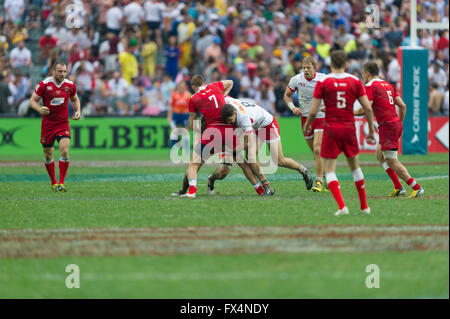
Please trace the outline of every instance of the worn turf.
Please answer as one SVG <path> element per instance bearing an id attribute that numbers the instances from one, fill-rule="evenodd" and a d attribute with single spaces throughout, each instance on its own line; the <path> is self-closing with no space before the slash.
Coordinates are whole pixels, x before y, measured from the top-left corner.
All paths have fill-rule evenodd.
<path id="1" fill-rule="evenodd" d="M 0 219 L 0 297 L 61 298 L 124 298 L 433 298 L 448 298 L 448 228 L 449 206 L 448 155 L 401 156 L 410 172 L 425 189 L 424 196 L 415 200 L 386 198 L 393 185 L 372 154 L 361 156 L 369 205 L 373 209 L 370 217 L 360 214 L 358 196 L 350 172 L 341 161 L 337 172 L 344 198 L 350 210 L 350 216 L 335 217 L 336 204 L 330 193 L 314 193 L 306 190 L 304 182 L 298 173 L 285 169 L 268 176 L 276 193 L 274 197 L 259 198 L 236 166 L 226 180 L 216 182 L 216 196 L 206 196 L 206 178 L 216 167 L 208 165 L 200 170 L 198 196 L 195 200 L 176 198 L 169 195 L 180 188 L 185 167 L 169 165 L 163 158 L 156 158 L 158 162 L 145 161 L 142 157 L 131 163 L 120 157 L 103 162 L 101 158 L 90 159 L 73 156 L 66 181 L 68 193 L 51 193 L 44 165 L 38 162 L 16 162 L 15 158 L 0 157 Z M 81 289 L 65 288 L 65 266 L 73 263 L 80 265 Z M 377 263 L 381 274 L 381 288 L 367 289 L 365 266 Z M 311 160 L 305 156 L 296 159 Z"/>

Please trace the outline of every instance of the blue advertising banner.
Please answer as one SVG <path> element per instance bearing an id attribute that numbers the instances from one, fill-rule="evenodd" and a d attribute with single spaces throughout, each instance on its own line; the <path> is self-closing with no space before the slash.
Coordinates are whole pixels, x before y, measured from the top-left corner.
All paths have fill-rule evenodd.
<path id="1" fill-rule="evenodd" d="M 398 58 L 401 68 L 401 95 L 406 104 L 407 108 L 406 115 L 404 121 L 404 131 L 402 141 L 402 154 L 428 154 L 428 50 L 423 48 L 400 47 L 398 50 Z"/>

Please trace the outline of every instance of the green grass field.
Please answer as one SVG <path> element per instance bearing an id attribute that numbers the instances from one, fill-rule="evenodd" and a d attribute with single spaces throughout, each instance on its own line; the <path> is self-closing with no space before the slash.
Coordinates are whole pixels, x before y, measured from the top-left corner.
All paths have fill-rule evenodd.
<path id="1" fill-rule="evenodd" d="M 238 168 L 234 167 L 226 180 L 216 182 L 216 196 L 206 196 L 206 178 L 216 167 L 205 166 L 200 170 L 197 199 L 174 198 L 169 195 L 180 188 L 185 166 L 171 166 L 165 157 L 136 157 L 130 160 L 125 157 L 83 157 L 72 154 L 66 185 L 70 190 L 66 193 L 51 193 L 44 165 L 40 162 L 14 163 L 19 160 L 40 161 L 41 157 L 21 158 L 0 155 L 0 298 L 449 298 L 449 207 L 448 154 L 434 154 L 426 156 L 401 156 L 409 171 L 425 189 L 424 197 L 412 200 L 386 198 L 393 186 L 381 166 L 375 165 L 374 154 L 361 154 L 371 215 L 360 215 L 358 196 L 350 173 L 342 160 L 337 173 L 350 215 L 335 217 L 336 204 L 330 193 L 314 193 L 307 191 L 300 174 L 284 169 L 268 176 L 277 195 L 269 198 L 258 197 Z M 66 289 L 66 267 L 76 263 L 80 269 L 80 289 Z M 366 284 L 366 267 L 374 263 L 380 268 L 380 288 L 367 289 Z M 298 160 L 310 161 L 310 156 L 298 156 Z"/>

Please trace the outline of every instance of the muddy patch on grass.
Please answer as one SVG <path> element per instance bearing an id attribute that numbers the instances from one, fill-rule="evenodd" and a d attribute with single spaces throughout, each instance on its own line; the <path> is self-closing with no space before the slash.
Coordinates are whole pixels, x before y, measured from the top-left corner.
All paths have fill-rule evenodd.
<path id="1" fill-rule="evenodd" d="M 327 225 L 309 226 L 234 226 L 200 227 L 129 228 L 85 228 L 63 229 L 0 229 L 0 258 L 29 258 L 75 256 L 116 256 L 194 254 L 244 254 L 267 253 L 347 252 L 351 253 L 366 252 L 427 250 L 449 250 L 449 225 Z"/>

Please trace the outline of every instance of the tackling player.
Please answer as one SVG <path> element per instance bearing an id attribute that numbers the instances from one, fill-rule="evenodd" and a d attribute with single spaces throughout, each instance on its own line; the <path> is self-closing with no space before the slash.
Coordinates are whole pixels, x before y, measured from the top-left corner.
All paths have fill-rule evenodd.
<path id="1" fill-rule="evenodd" d="M 197 189 L 196 184 L 198 171 L 204 161 L 203 156 L 203 151 L 206 146 L 214 146 L 210 153 L 214 153 L 216 149 L 222 150 L 225 145 L 235 148 L 237 139 L 233 134 L 229 135 L 225 134 L 227 128 L 233 130 L 232 126 L 222 122 L 220 117 L 222 108 L 225 104 L 224 95 L 227 95 L 233 86 L 233 80 L 225 80 L 213 83 L 207 85 L 203 78 L 199 75 L 195 75 L 191 80 L 191 85 L 195 93 L 191 98 L 189 102 L 189 110 L 190 114 L 189 121 L 189 125 L 192 130 L 193 122 L 197 117 L 197 112 L 200 112 L 204 117 L 206 121 L 206 127 L 201 137 L 200 144 L 195 146 L 195 150 L 193 155 L 193 159 L 189 164 L 183 184 L 183 188 L 187 181 L 190 190 L 186 193 L 182 190 L 171 195 L 177 195 L 181 197 L 195 198 Z M 258 194 L 263 194 L 264 190 L 257 181 L 251 169 L 247 163 L 237 163 L 242 169 L 244 174 L 254 187 Z M 220 137 L 212 133 L 209 129 L 215 129 L 215 133 L 220 133 Z"/>
<path id="2" fill-rule="evenodd" d="M 316 84 L 310 111 L 304 129 L 305 136 L 310 133 L 312 123 L 319 109 L 322 99 L 325 106 L 325 125 L 320 156 L 324 159 L 325 176 L 330 190 L 338 204 L 339 208 L 335 216 L 350 214 L 345 204 L 340 190 L 340 186 L 335 172 L 337 156 L 344 151 L 357 189 L 360 201 L 361 213 L 370 214 L 370 209 L 367 204 L 365 189 L 364 177 L 358 161 L 359 150 L 354 122 L 353 106 L 356 99 L 362 104 L 369 127 L 369 133 L 366 140 L 370 143 L 374 143 L 374 137 L 373 114 L 362 83 L 358 78 L 345 72 L 348 57 L 344 51 L 339 50 L 331 54 L 331 73 Z"/>
<path id="3" fill-rule="evenodd" d="M 250 133 L 254 131 L 261 142 L 265 142 L 272 145 L 269 149 L 273 160 L 278 166 L 296 170 L 302 175 L 308 190 L 311 189 L 313 182 L 311 174 L 309 169 L 303 165 L 296 162 L 293 159 L 283 156 L 279 125 L 275 117 L 274 117 L 259 105 L 253 104 L 235 99 L 228 96 L 225 99 L 227 104 L 222 108 L 221 115 L 223 121 L 236 127 L 242 128 L 244 132 Z M 221 166 L 215 173 L 217 179 L 223 179 L 229 172 L 229 167 Z M 208 188 L 210 188 L 210 177 L 208 181 Z M 214 187 L 214 179 L 212 182 L 212 190 Z M 255 163 L 259 168 L 259 165 L 256 161 Z"/>
<path id="4" fill-rule="evenodd" d="M 52 184 L 51 189 L 53 192 L 60 191 L 67 191 L 64 182 L 69 165 L 69 152 L 71 133 L 68 117 L 68 100 L 71 100 L 74 112 L 72 119 L 77 121 L 80 117 L 80 103 L 75 84 L 65 78 L 67 71 L 65 63 L 61 61 L 57 61 L 53 66 L 53 76 L 47 78 L 38 84 L 30 100 L 30 106 L 35 110 L 42 114 L 41 135 L 40 141 L 42 145 L 45 158 L 45 165 Z M 55 173 L 54 154 L 54 143 L 57 139 L 59 146 L 60 157 L 59 164 L 59 182 L 56 181 Z M 42 108 L 38 103 L 41 98 L 43 102 Z"/>
<path id="5" fill-rule="evenodd" d="M 323 80 L 326 75 L 322 73 L 315 72 L 317 61 L 312 57 L 305 57 L 302 61 L 302 66 L 303 72 L 291 78 L 284 94 L 284 100 L 295 116 L 301 116 L 301 122 L 302 128 L 304 127 L 310 108 L 315 87 L 318 81 Z M 323 161 L 320 155 L 322 140 L 325 114 L 319 110 L 315 119 L 311 124 L 312 129 L 308 135 L 303 135 L 314 156 L 316 176 L 315 185 L 311 188 L 315 192 L 321 192 L 326 189 L 323 185 Z M 297 91 L 300 108 L 295 107 L 292 98 L 295 91 Z"/>
<path id="6" fill-rule="evenodd" d="M 399 175 L 411 188 L 408 198 L 415 198 L 421 196 L 424 192 L 423 188 L 410 176 L 407 170 L 399 161 L 397 157 L 399 142 L 403 129 L 402 123 L 404 119 L 406 111 L 406 106 L 402 98 L 398 95 L 394 86 L 378 77 L 379 71 L 378 64 L 371 62 L 364 65 L 362 72 L 363 78 L 366 84 L 365 87 L 369 101 L 372 106 L 374 114 L 377 120 L 380 139 L 379 145 L 377 147 L 377 158 L 391 179 L 394 185 L 394 189 L 389 196 L 396 197 L 406 193 L 398 178 Z M 365 109 L 361 108 L 355 111 L 355 115 L 363 115 Z M 397 115 L 396 108 L 396 104 L 399 108 L 399 115 Z"/>

